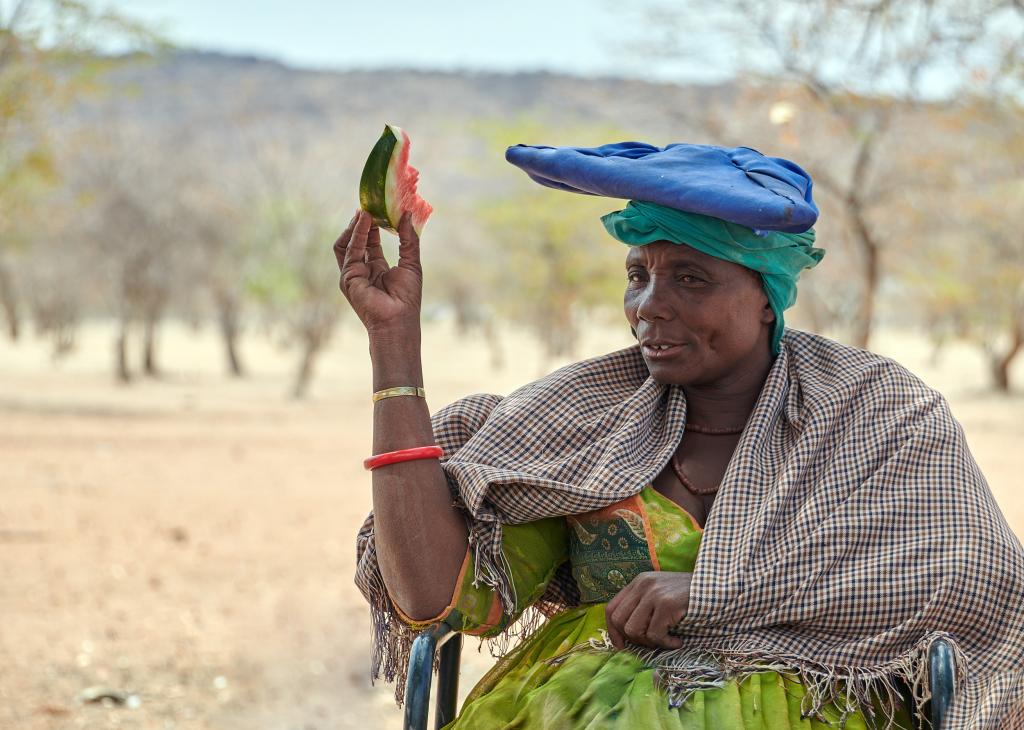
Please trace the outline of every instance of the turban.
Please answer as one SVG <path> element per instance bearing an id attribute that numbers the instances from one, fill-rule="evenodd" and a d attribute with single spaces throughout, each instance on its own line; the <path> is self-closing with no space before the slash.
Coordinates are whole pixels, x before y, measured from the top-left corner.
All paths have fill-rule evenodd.
<path id="1" fill-rule="evenodd" d="M 607 214 L 601 218 L 609 234 L 627 245 L 641 245 L 661 240 L 683 243 L 709 255 L 739 264 L 760 273 L 763 287 L 775 316 L 775 322 L 771 344 L 773 354 L 778 355 L 784 328 L 783 311 L 796 302 L 796 284 L 801 270 L 815 266 L 825 254 L 823 249 L 813 247 L 815 236 L 812 229 L 800 234 L 769 232 L 757 235 L 749 228 L 705 215 L 677 210 L 653 203 L 630 201 L 625 209 Z"/>
<path id="2" fill-rule="evenodd" d="M 812 179 L 801 167 L 785 159 L 769 157 L 747 147 L 731 148 L 677 143 L 661 148 L 639 142 L 621 142 L 593 148 L 515 145 L 506 150 L 506 159 L 542 185 L 571 192 L 630 200 L 626 208 L 601 217 L 608 233 L 627 245 L 641 245 L 661 240 L 685 244 L 712 256 L 736 263 L 760 273 L 763 285 L 776 319 L 771 348 L 777 356 L 784 328 L 783 311 L 796 301 L 796 283 L 801 270 L 815 266 L 826 253 L 813 245 L 815 239 L 812 227 L 819 213 L 812 199 Z"/>

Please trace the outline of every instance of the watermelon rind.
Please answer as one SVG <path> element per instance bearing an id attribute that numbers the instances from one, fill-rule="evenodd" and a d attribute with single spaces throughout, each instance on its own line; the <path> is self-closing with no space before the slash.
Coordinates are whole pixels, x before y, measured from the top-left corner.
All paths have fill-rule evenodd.
<path id="1" fill-rule="evenodd" d="M 401 128 L 385 125 L 384 131 L 372 149 L 365 163 L 360 182 L 360 206 L 372 215 L 374 224 L 397 233 L 398 218 L 393 211 L 389 211 L 387 205 L 389 197 L 394 207 L 396 188 L 392 162 L 398 159 L 395 155 L 400 152 L 404 142 Z"/>

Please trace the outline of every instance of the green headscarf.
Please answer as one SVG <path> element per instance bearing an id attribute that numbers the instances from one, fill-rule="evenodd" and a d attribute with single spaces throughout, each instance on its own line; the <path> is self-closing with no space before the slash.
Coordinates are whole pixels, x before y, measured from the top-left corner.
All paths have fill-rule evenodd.
<path id="1" fill-rule="evenodd" d="M 778 355 L 784 328 L 783 311 L 795 303 L 797 294 L 796 284 L 802 269 L 814 267 L 823 258 L 825 250 L 813 247 L 815 236 L 813 229 L 800 233 L 785 233 L 774 231 L 756 232 L 750 228 L 713 217 L 679 210 L 654 203 L 631 200 L 624 209 L 604 215 L 601 219 L 608 233 L 621 242 L 634 246 L 664 240 L 687 245 L 709 255 L 744 266 L 760 273 L 763 286 L 776 319 L 771 345 L 773 354 Z"/>

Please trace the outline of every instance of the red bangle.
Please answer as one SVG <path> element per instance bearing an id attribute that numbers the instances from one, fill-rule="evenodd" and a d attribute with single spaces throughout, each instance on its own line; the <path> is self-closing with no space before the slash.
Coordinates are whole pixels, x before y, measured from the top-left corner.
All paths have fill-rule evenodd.
<path id="1" fill-rule="evenodd" d="M 380 466 L 412 460 L 430 458 L 439 458 L 443 456 L 443 451 L 441 447 L 435 446 L 422 446 L 386 452 L 372 456 L 364 460 L 364 469 L 372 470 Z"/>

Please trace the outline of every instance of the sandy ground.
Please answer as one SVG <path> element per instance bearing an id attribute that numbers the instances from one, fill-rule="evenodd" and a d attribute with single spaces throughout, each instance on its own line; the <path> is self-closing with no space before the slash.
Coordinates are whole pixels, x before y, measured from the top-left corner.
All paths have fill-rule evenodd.
<path id="1" fill-rule="evenodd" d="M 254 375 L 240 383 L 221 376 L 218 344 L 212 332 L 170 328 L 161 340 L 165 377 L 124 387 L 114 385 L 108 373 L 110 327 L 98 322 L 85 331 L 78 354 L 54 366 L 41 342 L 0 343 L 0 728 L 398 728 L 401 720 L 389 686 L 368 681 L 369 624 L 364 602 L 352 583 L 355 532 L 370 507 L 369 478 L 360 465 L 370 446 L 369 373 L 364 336 L 349 325 L 320 363 L 320 375 L 306 403 L 286 399 L 291 358 L 254 337 L 243 346 Z M 894 357 L 946 394 L 1008 520 L 1019 536 L 1024 534 L 1024 499 L 1018 491 L 1024 460 L 1024 397 L 1001 398 L 985 391 L 983 364 L 968 348 L 949 348 L 938 367 L 928 364 L 928 347 L 911 332 L 879 336 L 873 349 Z M 539 374 L 539 358 L 526 339 L 507 338 L 508 367 L 492 372 L 483 345 L 454 342 L 446 326 L 433 326 L 425 336 L 426 383 L 433 409 L 472 391 L 506 392 Z M 593 333 L 579 357 L 605 352 L 630 343 L 622 328 Z M 470 639 L 464 655 L 463 694 L 492 662 Z M 94 686 L 127 692 L 127 704 L 78 702 L 79 693 Z"/>

